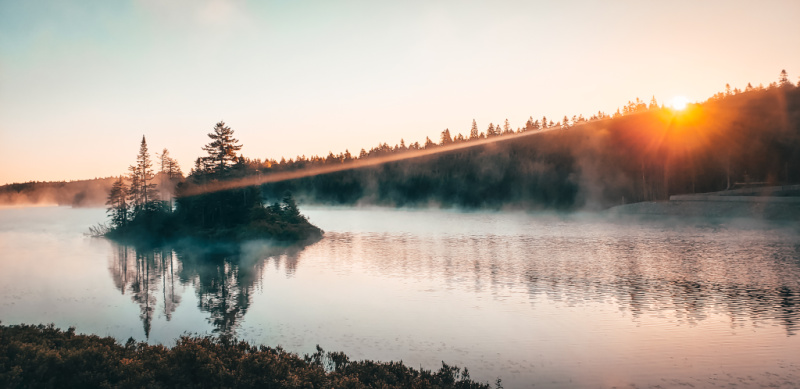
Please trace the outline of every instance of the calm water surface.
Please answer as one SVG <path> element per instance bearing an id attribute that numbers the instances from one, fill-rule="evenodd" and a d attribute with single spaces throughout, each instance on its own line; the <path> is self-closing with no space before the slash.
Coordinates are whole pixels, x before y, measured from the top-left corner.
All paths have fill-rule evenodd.
<path id="1" fill-rule="evenodd" d="M 462 213 L 446 211 L 333 208 L 303 208 L 312 221 L 326 231 L 325 239 L 301 250 L 277 251 L 261 244 L 246 244 L 238 253 L 223 253 L 205 248 L 144 251 L 82 236 L 89 226 L 106 218 L 102 209 L 39 208 L 0 209 L 0 319 L 4 324 L 53 322 L 60 327 L 76 326 L 78 331 L 169 344 L 182 334 L 235 333 L 239 338 L 309 354 L 317 343 L 327 350 L 343 351 L 355 359 L 402 360 L 411 367 L 439 368 L 441 361 L 468 367 L 474 379 L 493 382 L 499 376 L 506 387 L 796 387 L 800 382 L 800 238 L 797 228 L 736 223 L 672 223 L 548 217 L 513 213 Z"/>

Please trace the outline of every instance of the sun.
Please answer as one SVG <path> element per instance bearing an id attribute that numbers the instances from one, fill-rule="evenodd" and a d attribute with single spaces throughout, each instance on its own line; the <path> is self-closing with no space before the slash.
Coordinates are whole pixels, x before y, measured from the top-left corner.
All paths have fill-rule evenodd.
<path id="1" fill-rule="evenodd" d="M 676 96 L 674 97 L 673 97 L 669 104 L 670 105 L 672 109 L 679 110 L 684 110 L 687 106 L 689 103 L 689 99 L 684 96 Z"/>

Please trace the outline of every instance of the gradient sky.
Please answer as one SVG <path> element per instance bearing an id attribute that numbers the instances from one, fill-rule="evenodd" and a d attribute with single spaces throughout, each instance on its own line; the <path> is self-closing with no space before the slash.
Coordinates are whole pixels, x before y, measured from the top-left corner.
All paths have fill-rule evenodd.
<path id="1" fill-rule="evenodd" d="M 151 152 L 167 147 L 187 174 L 216 121 L 225 120 L 242 143 L 244 156 L 265 159 L 368 149 L 381 142 L 422 141 L 428 136 L 435 140 L 444 128 L 467 134 L 473 117 L 482 130 L 507 118 L 516 129 L 530 116 L 558 119 L 566 115 L 612 112 L 635 97 L 665 101 L 679 95 L 701 101 L 730 84 L 735 87 L 776 81 L 782 68 L 796 84 L 800 71 L 800 1 L 517 1 L 238 1 L 234 0 L 128 1 L 0 1 L 0 183 L 91 178 L 122 174 L 134 161 L 142 134 L 146 135 Z"/>

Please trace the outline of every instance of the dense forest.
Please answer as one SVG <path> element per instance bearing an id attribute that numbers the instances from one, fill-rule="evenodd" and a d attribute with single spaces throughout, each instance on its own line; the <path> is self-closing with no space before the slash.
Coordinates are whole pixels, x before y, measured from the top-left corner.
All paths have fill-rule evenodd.
<path id="1" fill-rule="evenodd" d="M 354 155 L 347 151 L 320 156 L 273 159 L 250 159 L 234 153 L 227 157 L 224 176 L 215 170 L 219 163 L 211 157 L 198 157 L 188 179 L 182 185 L 185 194 L 203 193 L 214 203 L 254 201 L 259 191 L 266 201 L 281 201 L 288 190 L 302 203 L 339 204 L 370 204 L 392 206 L 431 206 L 498 209 L 502 207 L 558 210 L 601 209 L 623 203 L 666 200 L 670 195 L 724 190 L 741 186 L 800 183 L 800 87 L 792 84 L 784 70 L 768 87 L 747 85 L 743 90 L 726 85 L 725 90 L 698 104 L 691 104 L 682 110 L 665 107 L 652 98 L 648 104 L 637 98 L 610 115 L 600 111 L 587 118 L 580 114 L 558 120 L 529 118 L 524 127 L 513 129 L 507 120 L 480 131 L 474 119 L 467 135 L 452 134 L 448 128 L 441 132 L 438 141 L 406 143 L 402 139 L 394 146 L 384 143 Z M 226 224 L 242 216 L 221 206 L 205 209 L 186 220 L 208 227 L 210 222 Z M 0 200 L 18 197 L 40 184 L 32 183 L 0 186 Z M 215 184 L 239 181 L 227 187 L 240 191 L 232 197 L 216 193 Z M 156 176 L 158 182 L 174 180 L 163 168 Z M 179 208 L 200 207 L 186 200 Z"/>
<path id="2" fill-rule="evenodd" d="M 364 159 L 395 153 L 419 153 L 420 157 L 265 184 L 262 189 L 267 196 L 273 197 L 289 189 L 305 202 L 333 204 L 375 204 L 397 206 L 434 206 L 473 208 L 517 207 L 560 210 L 599 209 L 630 202 L 665 200 L 674 194 L 718 191 L 740 186 L 800 183 L 800 88 L 789 83 L 785 70 L 778 81 L 767 87 L 748 87 L 744 90 L 729 88 L 700 104 L 690 104 L 683 111 L 659 106 L 654 99 L 648 105 L 637 99 L 612 117 L 600 116 L 588 120 L 557 123 L 557 127 L 542 128 L 534 121 L 530 129 L 520 129 L 522 133 L 478 134 L 475 140 L 452 141 L 446 129 L 439 144 L 428 143 L 423 149 L 440 149 L 440 153 L 422 153 L 400 145 L 366 153 Z M 260 168 L 262 174 L 300 168 L 349 164 L 360 165 L 345 154 L 315 161 L 291 160 Z M 474 142 L 475 147 L 452 147 L 459 142 Z M 482 141 L 480 136 L 497 137 L 494 142 Z"/>

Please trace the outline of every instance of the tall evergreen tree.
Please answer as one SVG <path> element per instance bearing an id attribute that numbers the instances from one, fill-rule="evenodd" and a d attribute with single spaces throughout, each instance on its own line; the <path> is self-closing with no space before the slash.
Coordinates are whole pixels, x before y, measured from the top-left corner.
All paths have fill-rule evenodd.
<path id="1" fill-rule="evenodd" d="M 431 148 L 436 146 L 436 144 L 428 137 L 426 137 L 426 140 L 424 146 L 425 149 Z"/>
<path id="2" fill-rule="evenodd" d="M 172 179 L 181 178 L 183 175 L 179 165 L 176 160 L 170 157 L 168 149 L 164 148 L 161 154 L 157 154 L 160 169 L 159 171 L 165 178 Z"/>
<path id="3" fill-rule="evenodd" d="M 524 129 L 524 131 L 530 131 L 534 129 L 533 126 L 534 121 L 531 116 L 526 122 Z"/>
<path id="4" fill-rule="evenodd" d="M 121 175 L 112 185 L 106 204 L 108 205 L 107 212 L 111 214 L 111 222 L 113 227 L 118 229 L 124 226 L 128 220 L 128 210 L 127 195 L 124 181 Z"/>
<path id="5" fill-rule="evenodd" d="M 129 173 L 130 185 L 126 194 L 129 205 L 132 207 L 132 212 L 134 215 L 140 211 L 143 208 L 141 190 L 141 175 L 139 172 L 137 165 L 130 165 L 128 168 Z"/>
<path id="6" fill-rule="evenodd" d="M 145 209 L 152 209 L 156 202 L 156 191 L 157 185 L 152 182 L 155 176 L 152 169 L 152 161 L 148 149 L 144 134 L 143 136 L 136 164 L 131 171 L 136 178 L 132 177 L 132 183 L 130 192 L 134 195 L 134 205 L 138 211 Z"/>
<path id="7" fill-rule="evenodd" d="M 473 119 L 470 132 L 470 137 L 468 137 L 472 140 L 478 139 L 479 138 L 479 134 L 477 125 L 475 119 Z"/>
<path id="8" fill-rule="evenodd" d="M 159 171 L 161 174 L 166 176 L 169 165 L 169 160 L 170 158 L 168 150 L 165 147 L 162 152 L 158 155 L 157 153 L 160 170 Z"/>
<path id="9" fill-rule="evenodd" d="M 495 129 L 493 123 L 490 123 L 488 127 L 487 128 L 486 136 L 489 137 L 495 136 L 496 134 Z"/>
<path id="10" fill-rule="evenodd" d="M 229 167 L 236 163 L 237 159 L 236 152 L 240 150 L 242 146 L 238 144 L 239 141 L 233 137 L 233 130 L 225 125 L 224 121 L 220 121 L 215 126 L 212 133 L 207 136 L 213 140 L 202 149 L 209 153 L 208 158 L 211 163 L 212 172 L 218 174 L 223 172 Z"/>
<path id="11" fill-rule="evenodd" d="M 782 86 L 787 86 L 792 84 L 789 81 L 788 74 L 784 68 L 780 73 L 779 78 L 779 85 Z"/>
<path id="12" fill-rule="evenodd" d="M 446 145 L 454 142 L 449 131 L 449 129 L 445 129 L 441 134 L 440 144 L 442 145 Z"/>

